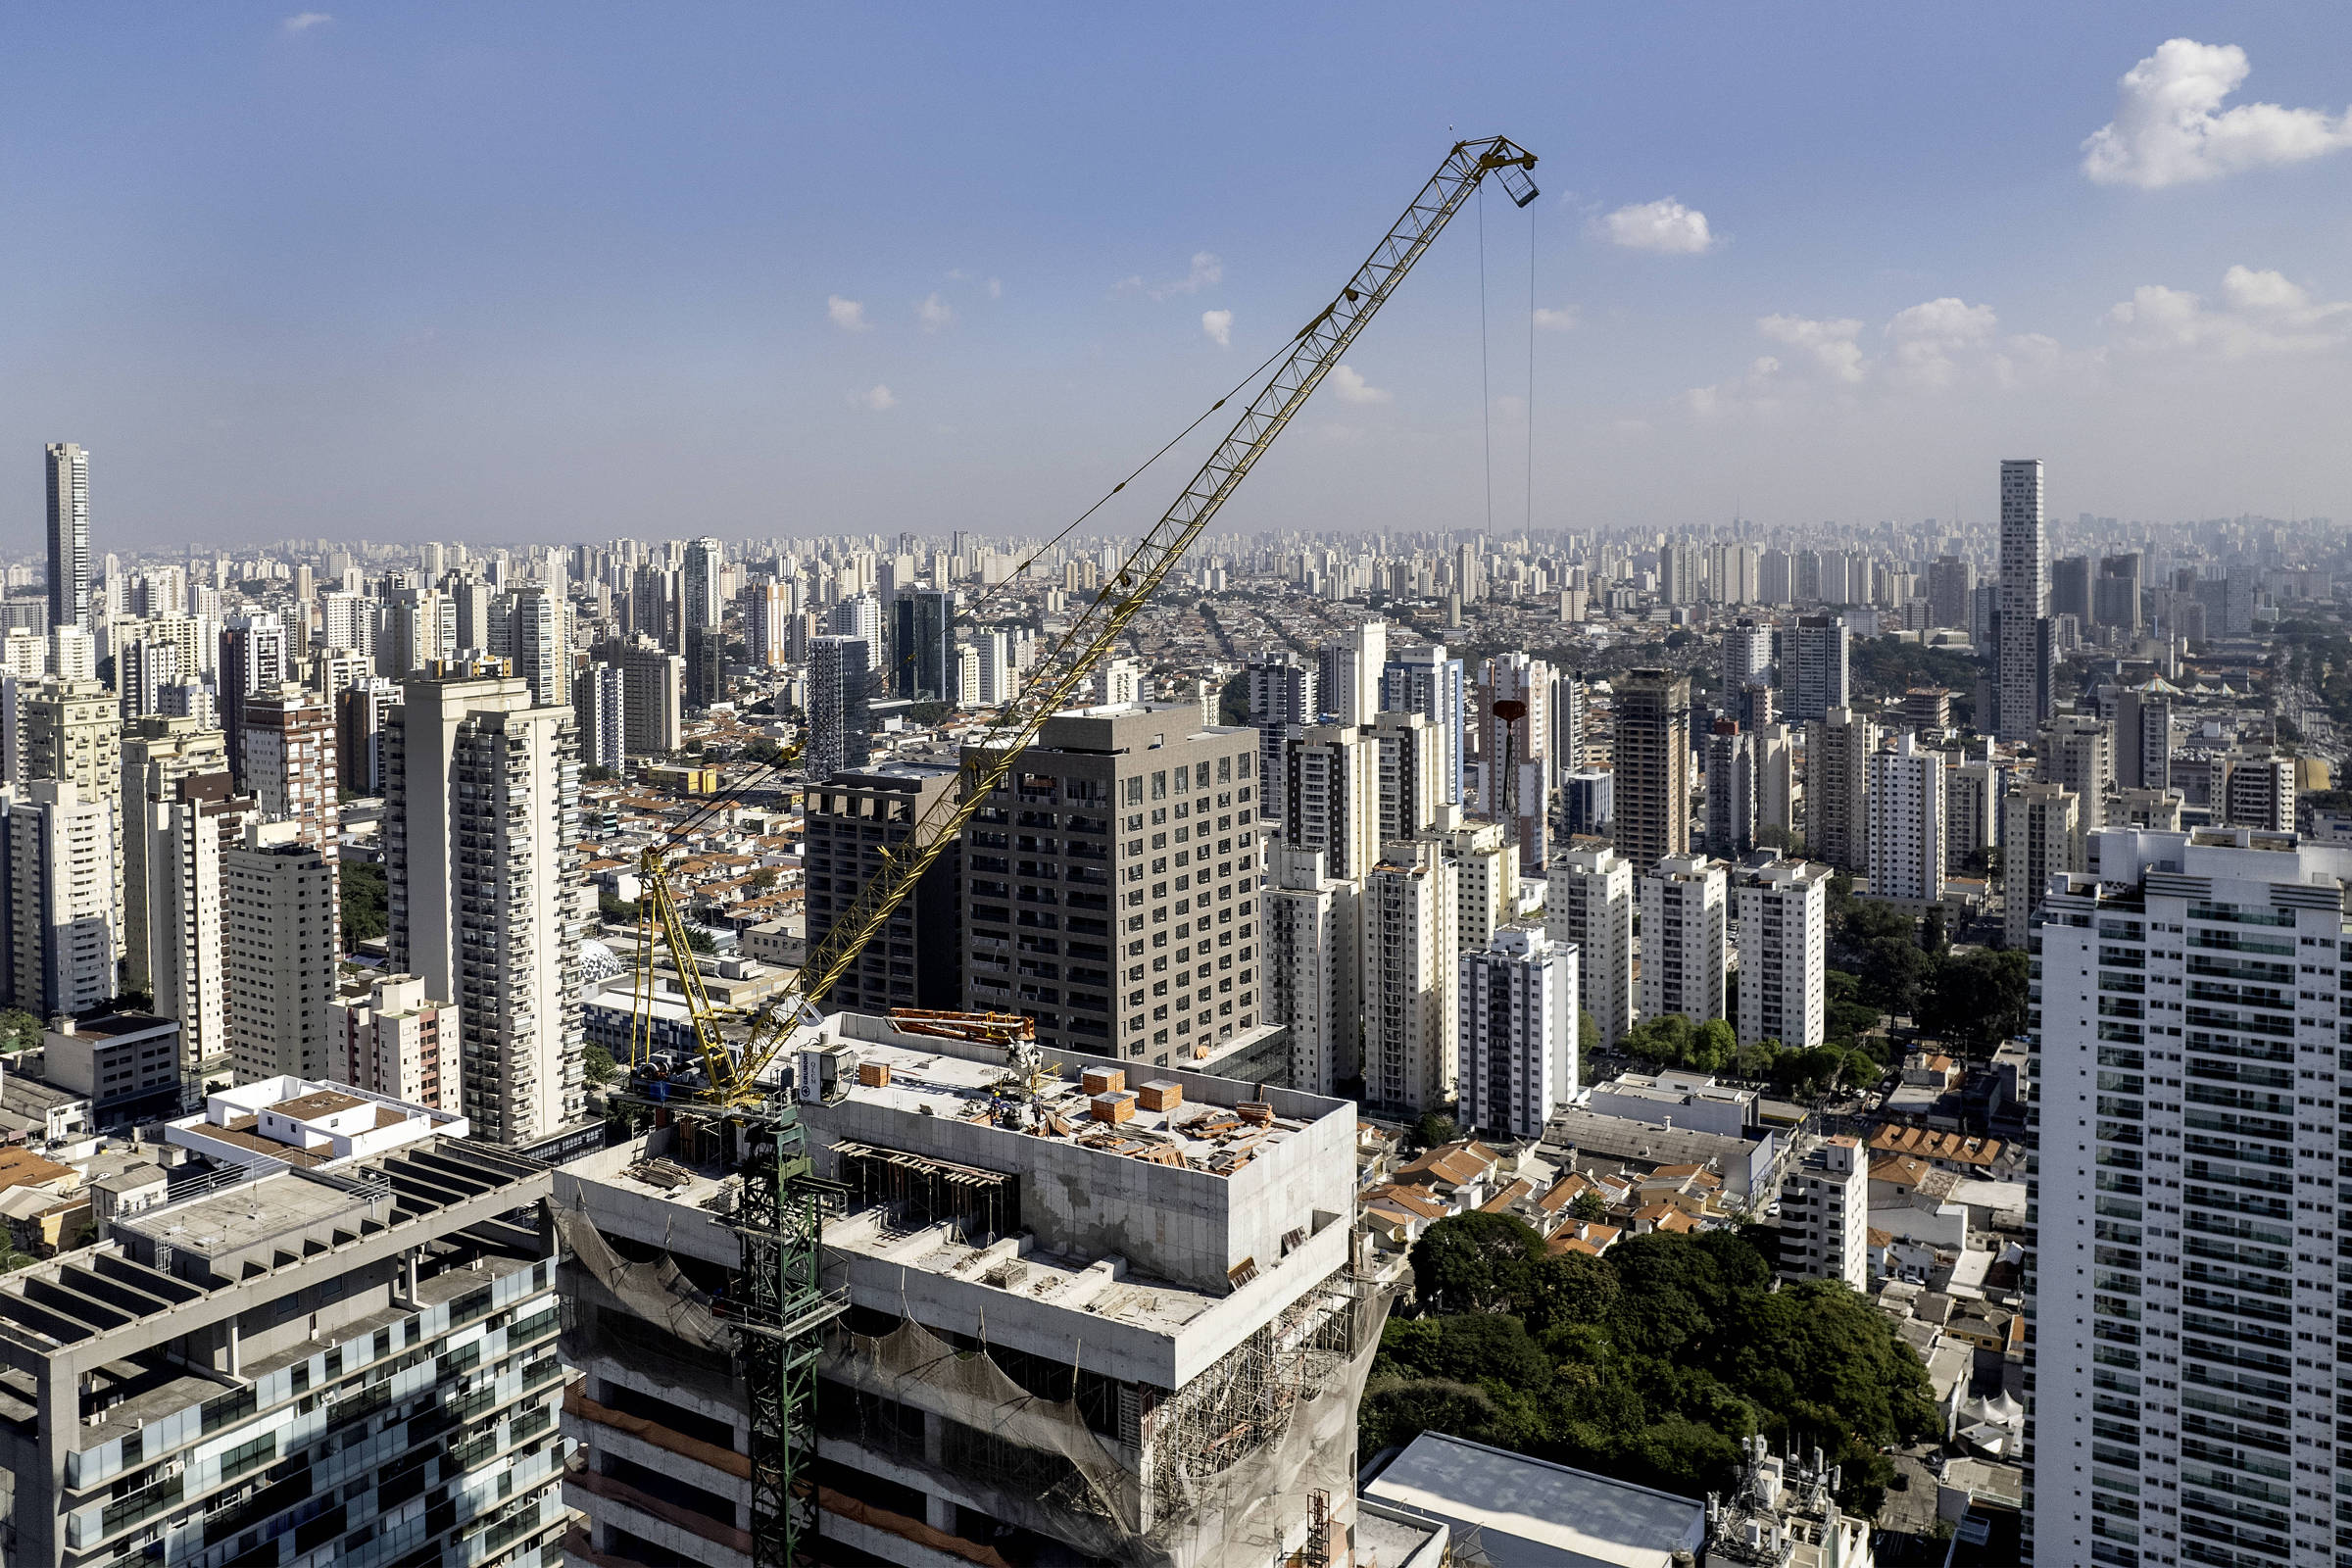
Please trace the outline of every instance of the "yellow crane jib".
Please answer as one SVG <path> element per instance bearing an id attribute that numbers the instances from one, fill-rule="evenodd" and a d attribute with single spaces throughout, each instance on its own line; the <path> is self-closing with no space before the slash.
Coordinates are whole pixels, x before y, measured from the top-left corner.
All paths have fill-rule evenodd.
<path id="1" fill-rule="evenodd" d="M 1458 210 L 1492 173 L 1520 208 L 1535 200 L 1534 155 L 1504 137 L 1458 141 L 1340 292 L 1295 336 L 1285 357 L 1170 507 L 1137 544 L 986 731 L 965 749 L 958 789 L 940 796 L 807 956 L 797 981 L 760 1012 L 740 1044 L 724 1043 L 704 1002 L 688 952 L 678 964 L 702 1062 L 703 1083 L 669 1088 L 710 1105 L 746 1108 L 780 1092 L 768 1078 L 796 1027 L 815 1015 L 814 1008 L 1004 779 L 1052 714 L 1069 706 L 1128 625 Z M 650 862 L 648 886 L 673 955 L 686 948 L 660 867 Z M 640 950 L 650 973 L 652 921 L 641 922 Z"/>

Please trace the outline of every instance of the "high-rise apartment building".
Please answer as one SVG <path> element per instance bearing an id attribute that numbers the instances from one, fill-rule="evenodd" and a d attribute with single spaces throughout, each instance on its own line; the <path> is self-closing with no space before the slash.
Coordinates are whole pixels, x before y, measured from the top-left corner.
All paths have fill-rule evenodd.
<path id="1" fill-rule="evenodd" d="M 2007 786 L 2007 769 L 1990 757 L 1990 743 L 1981 743 L 1980 748 L 1952 755 L 1945 771 L 1945 862 L 1947 875 L 1981 876 L 1986 874 L 1991 853 L 1999 844 L 2002 820 L 2001 808 Z"/>
<path id="2" fill-rule="evenodd" d="M 2039 760 L 2038 775 L 2043 781 L 2057 783 L 2074 792 L 2079 801 L 2078 839 L 2085 838 L 2102 824 L 2105 800 L 2117 789 L 2114 733 L 2105 722 L 2090 714 L 2064 713 L 2052 716 L 2042 727 L 2038 741 Z"/>
<path id="3" fill-rule="evenodd" d="M 1029 1014 L 1048 1049 L 1087 1051 L 1167 1066 L 1204 1059 L 1216 1045 L 1259 1023 L 1258 876 L 1262 829 L 1256 822 L 1256 733 L 1245 727 L 1202 726 L 1197 704 L 1070 711 L 1053 715 L 966 830 L 967 994 L 974 1005 Z M 1007 869 L 982 873 L 978 856 L 1003 856 Z"/>
<path id="4" fill-rule="evenodd" d="M 2352 855 L 2254 830 L 2107 831 L 2097 834 L 2097 874 L 2068 878 L 2035 922 L 2033 1223 L 2029 1233 L 2031 1542 L 2036 1563 L 2323 1565 L 2352 1554 L 2352 1522 L 2340 1508 L 2347 1464 L 2339 1402 L 2352 1396 L 2337 1251 L 2352 1223 L 2338 1170 L 2341 1000 L 2352 988 L 2339 955 Z"/>
<path id="5" fill-rule="evenodd" d="M 1867 802 L 1869 758 L 1876 746 L 1876 724 L 1868 714 L 1840 708 L 1806 725 L 1805 840 L 1809 856 L 1842 871 L 1867 872 L 1869 860 Z"/>
<path id="6" fill-rule="evenodd" d="M 1457 903 L 1454 930 L 1458 953 L 1482 950 L 1494 932 L 1513 917 L 1517 905 L 1519 877 L 1517 859 L 1502 823 L 1463 821 L 1448 808 L 1428 836 L 1437 842 L 1453 869 Z"/>
<path id="7" fill-rule="evenodd" d="M 794 582 L 771 580 L 758 583 L 749 589 L 746 618 L 746 655 L 752 665 L 778 670 L 791 662 L 791 625 L 798 609 Z"/>
<path id="8" fill-rule="evenodd" d="M 20 783 L 53 780 L 73 784 L 77 805 L 98 804 L 108 814 L 104 894 L 110 926 L 108 942 L 114 960 L 121 956 L 123 939 L 122 911 L 125 823 L 122 816 L 122 726 L 116 699 L 101 682 L 52 677 L 16 689 L 14 775 Z"/>
<path id="9" fill-rule="evenodd" d="M 1324 854 L 1327 874 L 1342 881 L 1360 878 L 1377 857 L 1379 806 L 1375 749 L 1352 724 L 1308 725 L 1286 739 L 1283 756 L 1281 840 L 1292 848 L 1315 850 Z"/>
<path id="10" fill-rule="evenodd" d="M 1839 1281 L 1858 1293 L 1866 1291 L 1870 1278 L 1868 1157 L 1853 1135 L 1813 1138 L 1791 1163 L 1784 1177 L 1781 1192 L 1779 1274 L 1786 1279 L 1825 1278 Z"/>
<path id="11" fill-rule="evenodd" d="M 2137 687 L 2128 687 L 2117 695 L 2115 718 L 2115 769 L 2118 787 L 2164 790 L 2172 788 L 2171 762 L 2175 718 L 2170 691 L 2156 681 Z"/>
<path id="12" fill-rule="evenodd" d="M 1429 719 L 1437 737 L 1438 803 L 1463 805 L 1463 769 L 1465 761 L 1464 678 L 1462 660 L 1449 656 L 1445 644 L 1433 643 L 1392 649 L 1381 674 L 1378 707 L 1383 711 L 1420 713 Z"/>
<path id="13" fill-rule="evenodd" d="M 1754 742 L 1730 715 L 1718 715 L 1706 742 L 1706 846 L 1709 854 L 1730 859 L 1746 852 L 1754 842 L 1756 787 Z"/>
<path id="14" fill-rule="evenodd" d="M 51 443 L 44 448 L 47 497 L 47 570 L 49 625 L 92 629 L 91 599 L 93 583 L 89 529 L 88 454 L 75 443 Z"/>
<path id="15" fill-rule="evenodd" d="M 0 1467 L 14 1480 L 10 1562 L 55 1568 L 188 1560 L 513 1565 L 558 1561 L 570 1517 L 561 1496 L 568 1446 L 559 1423 L 564 1378 L 553 1235 L 503 1218 L 536 1210 L 552 1190 L 549 1172 L 472 1142 L 463 1119 L 297 1080 L 276 1080 L 212 1096 L 203 1112 L 164 1123 L 171 1147 L 205 1153 L 235 1175 L 110 1218 L 105 1239 L 6 1275 L 0 1316 L 43 1325 L 11 1337 L 19 1417 L 0 1424 Z"/>
<path id="16" fill-rule="evenodd" d="M 239 1083 L 279 1076 L 325 1078 L 343 1063 L 342 1043 L 329 1035 L 329 1006 L 336 999 L 340 936 L 338 864 L 334 846 L 312 843 L 297 820 L 248 821 L 239 841 L 223 847 L 220 858 L 221 929 L 225 947 L 228 1049 Z"/>
<path id="17" fill-rule="evenodd" d="M 2128 637 L 2135 637 L 2140 629 L 2141 578 L 2142 557 L 2136 551 L 2100 559 L 2098 574 L 2091 584 L 2091 612 L 2096 623 Z"/>
<path id="18" fill-rule="evenodd" d="M 2071 790 L 2053 782 L 2036 782 L 2010 789 L 2003 800 L 2002 869 L 2005 943 L 2014 950 L 2027 948 L 2034 914 L 2051 875 L 2082 869 L 2085 849 L 2079 828 L 2079 797 Z"/>
<path id="19" fill-rule="evenodd" d="M 1758 830 L 1769 828 L 1793 836 L 1798 826 L 1795 758 L 1797 753 L 1788 726 L 1769 719 L 1757 724 L 1752 732 L 1755 762 L 1755 825 Z"/>
<path id="20" fill-rule="evenodd" d="M 507 654 L 514 675 L 529 683 L 537 706 L 561 706 L 569 702 L 570 668 L 568 608 L 559 596 L 543 585 L 526 585 L 506 599 Z"/>
<path id="21" fill-rule="evenodd" d="M 364 975 L 340 987 L 325 1008 L 329 1081 L 437 1109 L 453 1109 L 461 1081 L 459 1013 L 456 1006 L 429 999 L 423 981 L 413 975 Z"/>
<path id="22" fill-rule="evenodd" d="M 1754 1045 L 1770 1039 L 1794 1050 L 1821 1044 L 1826 1032 L 1826 912 L 1831 867 L 1787 857 L 1768 860 L 1758 858 L 1735 869 L 1731 878 L 1732 909 L 1740 974 L 1737 1031 L 1740 1045 Z"/>
<path id="23" fill-rule="evenodd" d="M 1364 732 L 1364 740 L 1372 752 L 1375 795 L 1375 843 L 1412 838 L 1435 825 L 1441 809 L 1455 808 L 1442 799 L 1443 732 L 1418 711 L 1382 711 Z"/>
<path id="24" fill-rule="evenodd" d="M 705 537 L 690 541 L 683 554 L 679 590 L 683 631 L 711 630 L 719 627 L 724 604 L 720 578 L 725 554 L 719 540 Z"/>
<path id="25" fill-rule="evenodd" d="M 1970 624 L 1971 598 L 1976 585 L 1974 564 L 1964 558 L 1945 554 L 1930 564 L 1928 576 L 1928 594 L 1931 623 L 1937 628 L 1967 629 Z"/>
<path id="26" fill-rule="evenodd" d="M 244 789 L 266 820 L 294 822 L 301 842 L 330 850 L 338 840 L 339 785 L 337 728 L 332 710 L 323 694 L 289 683 L 248 697 L 244 705 Z M 308 1068 L 301 1075 L 316 1076 Z"/>
<path id="27" fill-rule="evenodd" d="M 1696 855 L 1665 857 L 1639 879 L 1641 926 L 1640 1014 L 1644 1019 L 1679 1013 L 1696 1023 L 1724 1016 L 1730 956 L 1727 866 L 1723 861 Z"/>
<path id="28" fill-rule="evenodd" d="M 8 1004 L 44 1018 L 93 1009 L 117 997 L 121 929 L 113 799 L 85 797 L 71 780 L 45 779 L 0 789 L 0 972 Z"/>
<path id="29" fill-rule="evenodd" d="M 880 872 L 883 857 L 896 856 L 927 812 L 956 786 L 956 769 L 945 763 L 890 760 L 859 769 L 843 770 L 811 783 L 806 794 L 806 935 L 811 952 L 823 944 L 863 888 Z M 1002 862 L 1010 848 L 974 855 L 966 840 L 947 847 L 825 1000 L 826 1008 L 886 1013 L 891 1006 L 953 1010 L 964 1007 L 962 879 L 965 865 L 983 858 Z"/>
<path id="30" fill-rule="evenodd" d="M 1768 680 L 1773 662 L 1774 627 L 1743 618 L 1725 629 L 1722 635 L 1721 685 L 1726 694 L 1738 693 L 1750 683 Z"/>
<path id="31" fill-rule="evenodd" d="M 1366 876 L 1359 904 L 1362 946 L 1363 1026 L 1363 1098 L 1368 1104 L 1394 1114 L 1415 1116 L 1448 1103 L 1455 1092 L 1457 873 L 1439 843 L 1424 841 L 1384 845 L 1380 859 Z"/>
<path id="32" fill-rule="evenodd" d="M 572 704 L 580 728 L 583 764 L 617 773 L 625 765 L 626 745 L 624 678 L 619 668 L 602 662 L 589 664 L 573 683 Z"/>
<path id="33" fill-rule="evenodd" d="M 1635 669 L 1615 685 L 1615 752 L 1613 797 L 1615 845 L 1641 872 L 1667 857 L 1690 852 L 1690 679 L 1657 669 Z"/>
<path id="34" fill-rule="evenodd" d="M 1604 844 L 1575 844 L 1555 857 L 1547 874 L 1545 920 L 1547 934 L 1557 943 L 1574 946 L 1579 952 L 1580 1014 L 1594 1020 L 1599 1048 L 1613 1051 L 1619 1038 L 1635 1024 L 1636 990 L 1632 977 L 1637 901 L 1634 866 L 1624 856 Z"/>
<path id="35" fill-rule="evenodd" d="M 232 1068 L 228 977 L 231 956 L 224 919 L 228 903 L 222 868 L 225 852 L 238 843 L 255 811 L 251 799 L 233 795 L 229 775 L 220 772 L 179 776 L 171 797 L 147 803 L 136 825 L 144 842 L 146 932 L 145 956 L 155 1014 L 178 1022 L 179 1077 L 191 1090 L 227 1085 Z"/>
<path id="36" fill-rule="evenodd" d="M 126 826 L 123 848 L 123 986 L 130 991 L 152 990 L 150 959 L 150 891 L 147 861 L 150 814 L 153 806 L 178 799 L 180 779 L 216 773 L 226 779 L 226 744 L 222 733 L 192 718 L 156 715 L 125 723 L 122 738 L 118 815 Z"/>
<path id="37" fill-rule="evenodd" d="M 392 967 L 423 978 L 429 993 L 454 1000 L 463 1010 L 464 1109 L 478 1133 L 496 1143 L 527 1147 L 578 1121 L 585 1112 L 579 939 L 588 914 L 581 864 L 577 729 L 570 709 L 534 706 L 528 684 L 511 677 L 447 669 L 407 682 L 406 700 L 387 714 L 385 844 Z"/>
<path id="38" fill-rule="evenodd" d="M 955 604 L 952 592 L 923 588 L 909 588 L 896 598 L 891 690 L 898 696 L 920 702 L 955 702 L 957 697 L 954 644 Z"/>
<path id="39" fill-rule="evenodd" d="M 1848 706 L 1849 674 L 1849 631 L 1843 619 L 1836 615 L 1804 615 L 1788 634 L 1790 646 L 1783 675 L 1789 697 L 1788 716 L 1797 721 L 1810 721 Z"/>
<path id="40" fill-rule="evenodd" d="M 2219 820 L 2230 825 L 2278 832 L 2292 831 L 2296 822 L 2296 760 L 2264 752 L 2231 753 L 2225 760 L 2226 774 Z"/>
<path id="41" fill-rule="evenodd" d="M 1551 709 L 1556 681 L 1548 662 L 1513 652 L 1486 661 L 1473 697 L 1479 727 L 1476 813 L 1509 825 L 1522 871 L 1540 876 L 1548 857 L 1549 791 L 1554 776 L 1548 750 L 1552 736 Z M 1504 705 L 1519 705 L 1514 716 Z"/>
<path id="42" fill-rule="evenodd" d="M 227 738 L 231 771 L 242 785 L 245 778 L 244 743 L 246 704 L 254 696 L 273 692 L 297 676 L 286 630 L 276 613 L 254 612 L 230 617 L 220 632 L 218 686 L 221 726 Z"/>
<path id="43" fill-rule="evenodd" d="M 616 669 L 620 674 L 624 749 L 631 756 L 662 756 L 676 750 L 682 742 L 684 664 L 682 656 L 654 647 L 640 636 L 627 641 L 610 640 L 597 645 L 595 659 Z"/>
<path id="44" fill-rule="evenodd" d="M 385 711 L 402 701 L 401 683 L 378 676 L 370 676 L 345 689 L 336 699 L 337 785 L 364 796 L 380 796 L 383 787 L 382 735 Z"/>
<path id="45" fill-rule="evenodd" d="M 156 713 L 160 710 L 162 691 L 181 679 L 180 650 L 173 642 L 136 634 L 117 643 L 115 672 L 122 715 L 127 720 Z"/>
<path id="46" fill-rule="evenodd" d="M 2040 460 L 2003 460 L 2000 468 L 1998 624 L 1995 665 L 1999 739 L 2030 742 L 2047 711 L 2050 696 L 2050 651 L 2044 623 L 2049 604 L 2045 562 L 2043 469 Z"/>
<path id="47" fill-rule="evenodd" d="M 1867 759 L 1867 847 L 1871 895 L 1923 909 L 1942 900 L 1946 865 L 1945 786 L 1947 767 L 1942 754 L 1922 748 L 1915 733 L 1906 731 L 1897 736 L 1893 750 L 1872 752 Z"/>
<path id="48" fill-rule="evenodd" d="M 1267 853 L 1266 880 L 1259 894 L 1263 906 L 1264 1019 L 1290 1031 L 1292 1088 L 1326 1094 L 1359 1074 L 1361 1062 L 1361 997 L 1358 883 L 1329 877 L 1321 851 L 1272 844 Z"/>
<path id="49" fill-rule="evenodd" d="M 1465 1127 L 1522 1140 L 1540 1139 L 1553 1110 L 1573 1099 L 1577 1086 L 1579 954 L 1573 944 L 1553 943 L 1542 927 L 1512 925 L 1495 930 L 1482 950 L 1460 955 L 1456 979 L 1458 1021 L 1456 1041 L 1458 1118 Z"/>
<path id="50" fill-rule="evenodd" d="M 859 636 L 826 635 L 809 639 L 807 672 L 807 737 L 802 762 L 804 778 L 824 778 L 845 770 L 865 767 L 871 752 L 870 690 L 874 642 Z"/>
<path id="51" fill-rule="evenodd" d="M 1248 670 L 1250 718 L 1260 734 L 1260 777 L 1269 783 L 1260 817 L 1275 822 L 1282 818 L 1282 792 L 1278 786 L 1284 772 L 1283 750 L 1294 728 L 1317 723 L 1323 710 L 1319 664 L 1309 664 L 1287 649 L 1252 656 Z"/>
<path id="52" fill-rule="evenodd" d="M 1374 618 L 1358 622 L 1348 636 L 1326 643 L 1318 653 L 1318 684 L 1324 711 L 1339 722 L 1366 726 L 1383 707 L 1384 678 L 1389 662 L 1387 622 Z"/>

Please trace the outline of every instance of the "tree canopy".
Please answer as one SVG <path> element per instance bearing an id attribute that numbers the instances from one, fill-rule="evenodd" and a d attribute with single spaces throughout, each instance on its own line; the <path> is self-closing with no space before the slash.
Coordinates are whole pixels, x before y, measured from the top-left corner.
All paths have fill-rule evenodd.
<path id="1" fill-rule="evenodd" d="M 1534 1230 L 1510 1215 L 1468 1214 L 1438 1221 L 1415 1247 L 1412 1262 L 1422 1303 L 1435 1314 L 1389 1323 L 1361 1412 L 1361 1445 L 1366 1454 L 1428 1430 L 1444 1431 L 1690 1495 L 1727 1487 L 1737 1466 L 1739 1441 L 1761 1431 L 1777 1446 L 1818 1444 L 1844 1465 L 1846 1504 L 1875 1511 L 1892 1470 L 1879 1446 L 1932 1431 L 1936 1416 L 1924 1368 L 1866 1298 L 1834 1282 L 1808 1281 L 1776 1289 L 1759 1233 L 1658 1233 L 1622 1239 L 1603 1256 L 1551 1253 Z"/>

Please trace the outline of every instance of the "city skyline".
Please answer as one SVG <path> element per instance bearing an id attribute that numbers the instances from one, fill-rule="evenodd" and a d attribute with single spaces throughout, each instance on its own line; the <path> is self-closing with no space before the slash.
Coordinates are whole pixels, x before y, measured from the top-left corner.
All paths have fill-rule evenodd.
<path id="1" fill-rule="evenodd" d="M 418 18 L 254 10 L 164 27 L 97 27 L 94 102 L 57 117 L 35 39 L 9 116 L 26 163 L 74 184 L 86 238 L 70 272 L 48 252 L 0 253 L 24 309 L 7 339 L 21 373 L 0 412 L 24 441 L 73 439 L 94 453 L 92 533 L 122 547 L 296 536 L 578 538 L 660 528 L 681 496 L 723 536 L 939 527 L 1049 533 L 1301 320 L 1358 245 L 1360 191 L 1417 164 L 1430 137 L 1505 127 L 1543 157 L 1533 220 L 1485 214 L 1487 389 L 1481 396 L 1479 245 L 1452 248 L 1310 408 L 1302 435 L 1227 519 L 1233 527 L 1484 526 L 1489 414 L 1495 527 L 1664 526 L 1741 514 L 1774 522 L 1992 514 L 1984 460 L 2029 450 L 2053 461 L 2053 515 L 2352 514 L 2352 473 L 2329 398 L 2352 335 L 2342 90 L 2321 66 L 2347 20 L 2317 9 L 2214 21 L 2076 10 L 2059 19 L 1982 12 L 1933 43 L 1892 20 L 1791 38 L 1768 22 L 1513 20 L 1512 47 L 1396 11 L 1365 29 L 1252 19 L 1251 46 L 1180 99 L 1199 133 L 1159 137 L 1175 102 L 1146 24 L 794 19 L 722 11 L 675 39 L 604 19 L 472 18 L 461 39 Z M 1274 134 L 1289 138 L 1277 178 L 1243 179 Z M 1112 534 L 1141 525 L 1151 483 L 1104 517 Z M 1172 149 L 1141 179 L 1126 150 L 1146 139 Z M 1533 503 L 1525 401 L 1535 355 Z"/>

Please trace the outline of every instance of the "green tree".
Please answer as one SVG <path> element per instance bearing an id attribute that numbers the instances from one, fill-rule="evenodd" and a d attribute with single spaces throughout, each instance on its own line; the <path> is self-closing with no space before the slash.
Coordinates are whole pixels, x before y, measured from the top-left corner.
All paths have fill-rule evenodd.
<path id="1" fill-rule="evenodd" d="M 1409 1134 L 1410 1143 L 1418 1150 L 1426 1150 L 1455 1141 L 1460 1135 L 1460 1128 L 1452 1117 L 1435 1111 L 1426 1113 L 1416 1121 Z"/>
<path id="2" fill-rule="evenodd" d="M 22 1009 L 10 1008 L 0 1012 L 0 1053 L 12 1053 L 37 1046 L 42 1042 L 43 1026 L 38 1016 Z"/>
<path id="3" fill-rule="evenodd" d="M 1444 1312 L 1500 1312 L 1510 1310 L 1527 1293 L 1529 1260 L 1544 1250 L 1543 1239 L 1525 1222 L 1512 1215 L 1472 1212 L 1438 1220 L 1415 1244 L 1410 1256 L 1418 1298 L 1425 1307 Z"/>
<path id="4" fill-rule="evenodd" d="M 339 868 L 341 930 L 345 952 L 354 951 L 359 943 L 385 936 L 388 932 L 388 884 L 383 867 L 363 860 L 344 860 Z"/>
<path id="5" fill-rule="evenodd" d="M 616 1064 L 610 1051 L 600 1044 L 589 1043 L 583 1051 L 584 1075 L 590 1084 L 600 1087 L 611 1080 L 616 1072 Z"/>
<path id="6" fill-rule="evenodd" d="M 1568 1207 L 1572 1219 L 1587 1223 L 1602 1221 L 1608 1216 L 1606 1203 L 1597 1191 L 1588 1190 L 1577 1195 Z"/>
<path id="7" fill-rule="evenodd" d="M 1953 951 L 1939 963 L 1922 1001 L 1920 1024 L 1928 1032 L 1974 1054 L 1985 1054 L 2000 1042 L 2023 1033 L 2027 1023 L 2029 959 L 2023 951 L 1977 949 Z"/>

